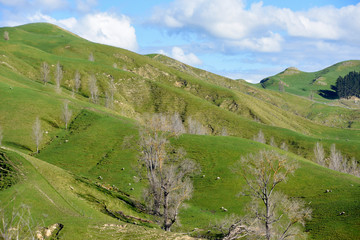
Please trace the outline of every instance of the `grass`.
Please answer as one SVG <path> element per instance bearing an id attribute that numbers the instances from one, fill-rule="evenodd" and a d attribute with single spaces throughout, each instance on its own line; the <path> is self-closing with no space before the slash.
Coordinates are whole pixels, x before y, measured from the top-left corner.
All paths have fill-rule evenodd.
<path id="1" fill-rule="evenodd" d="M 227 215 L 219 208 L 224 206 L 232 213 L 242 215 L 249 198 L 235 198 L 245 183 L 229 169 L 243 155 L 270 147 L 250 140 L 261 128 L 268 142 L 272 136 L 278 145 L 285 141 L 289 147 L 290 152 L 282 152 L 296 159 L 300 166 L 287 185 L 283 184 L 281 190 L 293 197 L 305 199 L 313 209 L 313 219 L 305 226 L 312 239 L 355 239 L 360 236 L 358 203 L 360 182 L 357 178 L 329 170 L 312 163 L 313 155 L 312 149 L 317 141 L 322 142 L 328 154 L 332 142 L 346 155 L 360 159 L 359 121 L 360 111 L 323 103 L 334 103 L 317 97 L 315 102 L 307 99 L 305 92 L 301 95 L 296 88 L 307 87 L 302 79 L 311 75 L 304 72 L 295 77 L 290 75 L 280 76 L 294 88 L 294 92 L 282 93 L 274 91 L 276 84 L 264 89 L 239 81 L 235 81 L 191 67 L 161 55 L 142 56 L 125 50 L 89 42 L 50 24 L 31 24 L 13 28 L 2 28 L 10 33 L 10 41 L 0 41 L 0 124 L 4 130 L 4 145 L 18 153 L 9 150 L 5 152 L 9 158 L 21 163 L 25 176 L 22 181 L 7 189 L 0 192 L 0 201 L 8 203 L 16 196 L 14 204 L 26 203 L 31 206 L 35 219 L 48 225 L 57 222 L 65 224 L 61 239 L 106 239 L 118 236 L 123 239 L 161 238 L 167 235 L 143 222 L 141 227 L 126 223 L 133 220 L 132 216 L 153 221 L 154 219 L 137 209 L 146 181 L 137 177 L 137 143 L 138 127 L 135 119 L 146 112 L 179 113 L 186 124 L 186 119 L 191 116 L 201 122 L 214 136 L 185 135 L 171 141 L 176 146 L 185 148 L 189 156 L 201 165 L 202 172 L 193 178 L 195 189 L 193 197 L 180 212 L 181 225 L 174 226 L 174 231 L 189 232 L 196 228 L 207 230 L 212 222 Z M 58 61 L 64 66 L 64 77 L 61 92 L 56 92 L 52 80 L 46 86 L 41 83 L 39 67 L 43 60 L 54 66 Z M 46 133 L 39 154 L 34 154 L 35 147 L 32 137 L 32 126 L 37 116 L 41 119 L 43 129 Z M 91 104 L 88 98 L 87 81 L 90 74 L 95 74 L 99 84 L 100 100 L 98 104 Z M 104 93 L 112 76 L 117 86 L 113 110 L 104 107 Z M 64 100 L 69 100 L 73 117 L 67 132 L 61 119 L 61 109 Z M 71 81 L 76 70 L 80 70 L 82 81 L 80 92 L 73 97 L 71 93 Z M 349 68 L 339 63 L 326 71 L 315 73 L 329 78 Z M 119 221 L 105 213 L 104 206 L 112 213 L 123 211 Z M 227 137 L 219 136 L 224 126 L 231 136 Z M 94 62 L 89 61 L 88 56 L 92 52 L 96 58 Z M 103 226 L 110 223 L 122 226 Z M 331 193 L 323 193 L 327 189 L 332 189 Z M 348 214 L 338 216 L 342 210 Z M 110 191 L 114 186 L 120 191 Z M 170 235 L 175 238 L 181 235 Z"/>

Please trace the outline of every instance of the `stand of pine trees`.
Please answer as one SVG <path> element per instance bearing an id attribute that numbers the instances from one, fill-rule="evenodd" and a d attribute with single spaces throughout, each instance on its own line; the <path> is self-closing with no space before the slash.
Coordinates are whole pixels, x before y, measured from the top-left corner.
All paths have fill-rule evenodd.
<path id="1" fill-rule="evenodd" d="M 336 82 L 336 91 L 338 95 L 339 98 L 349 98 L 353 96 L 359 97 L 360 99 L 360 73 L 358 72 L 350 72 L 350 73 L 343 77 L 339 77 Z"/>

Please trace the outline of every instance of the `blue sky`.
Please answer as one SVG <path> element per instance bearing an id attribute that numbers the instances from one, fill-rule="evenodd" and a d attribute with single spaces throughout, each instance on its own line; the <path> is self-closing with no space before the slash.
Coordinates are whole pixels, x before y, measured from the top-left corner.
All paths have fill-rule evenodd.
<path id="1" fill-rule="evenodd" d="M 14 26 L 34 22 L 49 22 L 67 29 L 89 40 L 128 49 L 141 54 L 162 53 L 194 66 L 236 79 L 241 78 L 251 82 L 258 82 L 265 77 L 275 74 L 292 65 L 304 71 L 316 71 L 340 61 L 355 59 L 359 59 L 360 47 L 360 2 L 350 0 L 304 0 L 300 1 L 278 0 L 169 0 L 134 0 L 130 1 L 88 0 L 0 0 L 0 26 Z"/>

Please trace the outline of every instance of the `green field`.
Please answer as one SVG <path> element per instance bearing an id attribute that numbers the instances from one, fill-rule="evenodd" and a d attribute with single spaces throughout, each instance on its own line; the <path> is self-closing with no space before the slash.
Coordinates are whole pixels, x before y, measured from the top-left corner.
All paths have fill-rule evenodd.
<path id="1" fill-rule="evenodd" d="M 48 226 L 55 223 L 62 223 L 64 227 L 58 239 L 186 239 L 190 236 L 214 236 L 213 223 L 229 214 L 245 215 L 245 206 L 251 198 L 236 196 L 245 183 L 241 177 L 234 174 L 231 169 L 235 162 L 248 153 L 255 153 L 264 148 L 273 149 L 296 161 L 299 168 L 286 184 L 281 185 L 280 190 L 293 198 L 303 199 L 313 211 L 313 216 L 304 229 L 311 239 L 356 239 L 360 237 L 360 178 L 324 168 L 314 163 L 313 149 L 316 142 L 321 141 L 328 155 L 333 142 L 346 157 L 360 159 L 360 110 L 358 105 L 349 101 L 329 100 L 318 95 L 312 100 L 307 97 L 314 90 L 330 90 L 337 77 L 358 68 L 358 61 L 340 63 L 316 73 L 284 72 L 269 79 L 263 87 L 225 78 L 184 64 L 164 56 L 155 54 L 143 56 L 118 48 L 92 43 L 52 25 L 40 23 L 10 28 L 1 28 L 0 32 L 8 31 L 11 37 L 9 41 L 0 40 L 0 125 L 3 130 L 3 147 L 0 152 L 17 167 L 18 175 L 8 188 L 0 191 L 1 206 L 6 206 L 8 212 L 14 207 L 25 204 L 30 207 L 34 225 Z M 146 182 L 138 173 L 138 146 L 139 119 L 146 113 L 172 114 L 178 112 L 187 128 L 189 116 L 200 122 L 208 130 L 208 135 L 197 135 L 185 134 L 171 140 L 172 145 L 185 148 L 189 157 L 200 165 L 202 171 L 193 177 L 194 187 L 193 197 L 180 212 L 180 220 L 172 229 L 173 233 L 164 233 L 156 223 L 157 219 L 144 211 L 142 195 Z M 36 117 L 40 118 L 44 135 L 38 155 L 31 133 Z M 94 105 L 89 99 L 88 79 L 93 73 L 97 78 L 99 90 L 99 101 Z M 276 147 L 259 143 L 252 140 L 261 129 L 268 144 L 273 136 L 277 146 L 285 142 L 290 150 L 286 152 Z M 105 108 L 105 93 L 112 77 L 115 83 L 114 108 Z M 69 106 L 73 113 L 71 122 L 67 131 L 61 117 L 61 109 L 64 101 L 69 101 Z M 63 66 L 64 74 L 60 92 L 55 90 L 54 73 L 57 61 Z M 40 65 L 45 60 L 51 67 L 50 82 L 45 85 L 41 82 Z M 72 94 L 72 81 L 77 70 L 81 73 L 81 87 L 78 93 Z M 277 90 L 279 79 L 289 85 L 284 93 Z M 314 85 L 312 79 L 319 78 L 328 85 Z M 95 61 L 87 60 L 90 53 L 94 55 Z M 230 136 L 220 136 L 224 128 Z M 226 207 L 228 212 L 221 211 L 221 207 Z"/>

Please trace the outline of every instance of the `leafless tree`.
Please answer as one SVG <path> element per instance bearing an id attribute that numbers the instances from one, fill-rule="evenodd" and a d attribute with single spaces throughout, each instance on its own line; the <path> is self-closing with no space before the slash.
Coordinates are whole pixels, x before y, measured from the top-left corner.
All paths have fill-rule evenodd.
<path id="1" fill-rule="evenodd" d="M 233 224 L 228 233 L 225 239 L 229 240 L 247 236 L 252 236 L 258 239 L 263 238 L 268 240 L 273 239 L 278 239 L 282 240 L 289 239 L 293 239 L 301 234 L 301 231 L 297 230 L 298 223 L 304 225 L 306 220 L 311 218 L 311 210 L 305 207 L 304 202 L 297 200 L 291 200 L 286 196 L 275 190 L 279 184 L 286 181 L 288 176 L 294 172 L 296 168 L 294 164 L 284 156 L 279 154 L 274 151 L 264 150 L 255 155 L 251 154 L 243 158 L 235 165 L 234 172 L 240 174 L 244 179 L 246 183 L 246 188 L 242 195 L 253 197 L 249 207 L 249 215 Z"/>
<path id="2" fill-rule="evenodd" d="M 7 41 L 10 39 L 9 34 L 7 31 L 4 31 L 4 40 Z"/>
<path id="3" fill-rule="evenodd" d="M 280 92 L 284 92 L 285 90 L 285 83 L 283 81 L 279 81 L 279 90 Z"/>
<path id="4" fill-rule="evenodd" d="M 90 61 L 94 62 L 95 60 L 93 53 L 91 52 L 89 55 L 89 61 Z"/>
<path id="5" fill-rule="evenodd" d="M 72 116 L 72 112 L 69 108 L 68 105 L 68 101 L 65 101 L 63 105 L 62 114 L 62 120 L 63 120 L 65 124 L 65 128 L 67 131 L 68 127 L 68 123 L 70 122 Z"/>
<path id="6" fill-rule="evenodd" d="M 98 99 L 98 93 L 97 80 L 95 76 L 96 75 L 91 75 L 89 79 L 89 89 L 91 96 L 91 100 L 93 103 L 97 103 Z"/>
<path id="7" fill-rule="evenodd" d="M 42 81 L 44 82 L 45 86 L 46 84 L 49 80 L 50 68 L 48 64 L 49 63 L 43 62 L 41 65 L 41 71 Z"/>
<path id="8" fill-rule="evenodd" d="M 221 132 L 221 136 L 228 136 L 228 132 L 226 127 L 223 127 Z"/>
<path id="9" fill-rule="evenodd" d="M 206 135 L 208 132 L 206 128 L 199 122 L 195 119 L 191 118 L 193 117 L 188 117 L 187 122 L 188 128 L 188 132 L 189 134 L 202 135 Z"/>
<path id="10" fill-rule="evenodd" d="M 325 164 L 325 153 L 323 147 L 321 143 L 317 142 L 314 148 L 314 152 L 315 160 L 317 163 L 323 166 L 325 166 L 326 162 Z"/>
<path id="11" fill-rule="evenodd" d="M 108 89 L 105 93 L 106 97 L 106 107 L 113 108 L 114 96 L 114 95 L 116 91 L 116 86 L 114 82 L 114 80 L 112 77 L 109 82 Z"/>
<path id="12" fill-rule="evenodd" d="M 145 114 L 140 120 L 144 124 L 142 125 L 147 126 L 154 131 L 157 131 L 168 132 L 176 136 L 177 136 L 187 132 L 186 131 L 179 113 L 176 112 L 171 115 L 167 115 L 162 113 L 152 114 L 153 115 Z"/>
<path id="13" fill-rule="evenodd" d="M 81 76 L 78 70 L 75 72 L 74 83 L 74 88 L 77 94 L 77 92 L 78 92 L 81 85 Z"/>
<path id="14" fill-rule="evenodd" d="M 288 147 L 286 143 L 287 142 L 282 142 L 281 147 L 280 145 L 280 149 L 285 150 L 283 151 L 288 151 Z"/>
<path id="15" fill-rule="evenodd" d="M 13 209 L 11 213 L 7 211 L 3 208 L 0 208 L 0 222 L 1 220 L 0 229 L 0 239 L 7 240 L 13 240 L 17 239 L 28 240 L 32 240 L 36 239 L 34 228 L 36 227 L 31 216 L 30 208 L 24 204 L 19 207 Z"/>
<path id="16" fill-rule="evenodd" d="M 3 131 L 1 125 L 0 126 L 0 146 L 2 146 L 3 135 Z"/>
<path id="17" fill-rule="evenodd" d="M 358 163 L 354 157 L 350 160 L 346 157 L 347 156 L 342 155 L 341 151 L 337 150 L 335 144 L 332 144 L 330 150 L 330 154 L 328 158 L 325 157 L 324 149 L 320 143 L 317 143 L 314 149 L 315 159 L 317 163 L 323 166 L 333 170 L 350 174 L 356 176 L 360 176 L 360 169 Z"/>
<path id="18" fill-rule="evenodd" d="M 43 133 L 41 127 L 41 123 L 39 117 L 37 117 L 35 122 L 33 126 L 33 138 L 35 142 L 36 146 L 36 153 L 40 152 L 39 151 L 39 147 L 43 137 Z"/>
<path id="19" fill-rule="evenodd" d="M 55 76 L 56 90 L 59 91 L 60 91 L 61 83 L 62 77 L 63 79 L 63 71 L 62 67 L 59 62 L 57 62 Z"/>
<path id="20" fill-rule="evenodd" d="M 270 141 L 270 145 L 274 147 L 277 147 L 277 145 L 273 136 L 271 136 Z"/>
<path id="21" fill-rule="evenodd" d="M 265 136 L 264 135 L 261 129 L 260 129 L 257 135 L 254 136 L 253 140 L 261 143 L 266 144 Z"/>
<path id="22" fill-rule="evenodd" d="M 179 208 L 184 201 L 190 198 L 193 190 L 192 182 L 189 177 L 197 168 L 196 164 L 185 157 L 186 153 L 183 149 L 173 149 L 170 144 L 167 138 L 167 133 L 156 131 L 153 129 L 145 128 L 140 134 L 140 148 L 141 152 L 140 161 L 146 170 L 146 178 L 149 184 L 144 193 L 145 200 L 151 210 L 152 214 L 162 217 L 162 228 L 166 231 L 170 231 L 171 227 L 177 220 Z"/>
<path id="23" fill-rule="evenodd" d="M 333 170 L 338 171 L 342 171 L 342 169 L 343 163 L 342 165 L 343 160 L 344 160 L 342 155 L 340 151 L 337 151 L 335 143 L 331 145 L 329 161 L 329 165 L 328 167 Z"/>

